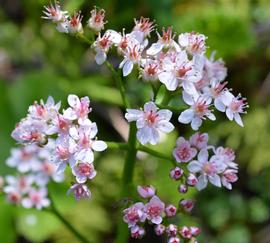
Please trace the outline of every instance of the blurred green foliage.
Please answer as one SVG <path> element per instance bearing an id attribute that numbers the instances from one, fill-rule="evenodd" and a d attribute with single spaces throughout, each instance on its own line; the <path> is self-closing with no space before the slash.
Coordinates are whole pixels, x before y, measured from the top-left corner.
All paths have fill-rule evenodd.
<path id="1" fill-rule="evenodd" d="M 200 193 L 191 190 L 188 196 L 193 197 L 199 202 L 192 216 L 177 218 L 179 224 L 189 223 L 202 226 L 201 242 L 235 243 L 262 242 L 264 235 L 259 234 L 270 225 L 270 191 L 268 191 L 270 178 L 270 105 L 269 101 L 270 89 L 270 51 L 270 2 L 266 0 L 181 0 L 141 0 L 135 1 L 113 0 L 96 1 L 66 0 L 63 4 L 71 13 L 81 8 L 86 20 L 92 6 L 97 5 L 106 9 L 108 22 L 106 28 L 113 28 L 119 31 L 124 27 L 128 30 L 133 27 L 133 18 L 143 15 L 155 19 L 159 30 L 163 26 L 173 26 L 176 32 L 194 31 L 201 32 L 208 36 L 208 54 L 217 49 L 217 57 L 223 57 L 229 68 L 228 80 L 235 91 L 247 96 L 251 107 L 244 118 L 245 128 L 240 128 L 219 114 L 217 126 L 207 121 L 202 130 L 209 131 L 212 143 L 229 146 L 237 150 L 237 160 L 240 164 L 240 178 L 232 193 L 211 187 Z M 98 121 L 100 132 L 99 136 L 106 140 L 121 140 L 120 136 L 114 130 L 104 115 L 109 107 L 122 105 L 120 96 L 113 80 L 106 68 L 97 66 L 94 62 L 88 46 L 71 37 L 57 32 L 52 24 L 40 19 L 43 6 L 49 1 L 41 0 L 10 0 L 0 2 L 0 115 L 0 174 L 5 175 L 12 171 L 4 165 L 11 147 L 16 145 L 9 136 L 15 124 L 25 115 L 27 107 L 35 100 L 44 99 L 50 94 L 57 100 L 62 100 L 64 107 L 67 94 L 89 95 L 97 106 L 92 115 L 93 120 Z M 118 198 L 120 181 L 123 164 L 123 152 L 108 152 L 96 161 L 98 174 L 93 183 L 92 188 L 93 197 L 91 201 L 76 202 L 65 194 L 69 184 L 50 185 L 52 195 L 60 211 L 85 235 L 94 242 L 111 242 L 115 235 L 115 223 L 118 219 L 116 213 L 124 204 Z M 39 212 L 14 207 L 6 204 L 3 195 L 0 199 L 0 242 L 6 243 L 27 240 L 31 242 L 53 242 L 60 243 L 77 241 L 49 212 Z M 167 201 L 178 202 L 181 196 L 176 192 L 177 184 L 167 178 L 171 166 L 168 162 L 148 157 L 136 164 L 135 183 L 152 184 L 157 187 L 161 196 Z M 126 80 L 127 91 L 133 104 L 140 105 L 150 97 L 150 86 L 138 82 L 134 76 Z M 177 136 L 176 132 L 156 148 L 169 153 L 173 147 Z M 186 127 L 178 125 L 180 135 L 188 135 Z M 112 62 L 116 67 L 120 61 L 115 57 L 111 57 Z M 175 98 L 173 105 L 180 105 Z"/>

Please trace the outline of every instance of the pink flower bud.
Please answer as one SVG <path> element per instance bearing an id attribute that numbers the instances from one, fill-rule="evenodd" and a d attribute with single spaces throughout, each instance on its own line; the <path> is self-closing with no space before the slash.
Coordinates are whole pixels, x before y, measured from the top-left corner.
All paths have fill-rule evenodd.
<path id="1" fill-rule="evenodd" d="M 173 205 L 169 205 L 165 208 L 165 212 L 167 217 L 171 217 L 175 216 L 177 212 L 177 208 Z"/>
<path id="2" fill-rule="evenodd" d="M 201 231 L 200 228 L 199 228 L 195 226 L 191 226 L 190 229 L 192 236 L 198 236 L 199 235 Z"/>
<path id="3" fill-rule="evenodd" d="M 183 210 L 187 212 L 191 212 L 195 204 L 195 201 L 193 200 L 187 199 L 182 200 L 180 202 L 180 206 L 182 206 Z"/>
<path id="4" fill-rule="evenodd" d="M 188 190 L 188 186 L 184 184 L 180 184 L 178 188 L 178 191 L 181 193 L 185 194 Z"/>
<path id="5" fill-rule="evenodd" d="M 131 230 L 131 237 L 136 239 L 140 239 L 145 235 L 145 231 L 144 228 L 140 227 L 136 225 L 137 226 L 132 227 Z"/>
<path id="6" fill-rule="evenodd" d="M 180 239 L 177 237 L 171 237 L 170 239 L 169 237 L 168 243 L 180 243 Z"/>
<path id="7" fill-rule="evenodd" d="M 166 229 L 166 227 L 164 225 L 160 224 L 155 227 L 155 232 L 157 236 L 159 236 L 163 234 L 164 234 L 164 233 Z"/>
<path id="8" fill-rule="evenodd" d="M 167 232 L 168 236 L 173 237 L 177 235 L 177 233 L 178 229 L 176 225 L 172 224 L 170 224 L 166 229 L 166 234 Z"/>
<path id="9" fill-rule="evenodd" d="M 184 172 L 181 168 L 177 167 L 176 167 L 172 169 L 171 169 L 170 173 L 170 177 L 175 180 L 179 180 L 183 174 Z"/>
<path id="10" fill-rule="evenodd" d="M 141 197 L 147 199 L 145 198 L 150 198 L 154 196 L 156 191 L 154 187 L 150 185 L 151 186 L 138 186 L 137 189 L 138 192 Z"/>
<path id="11" fill-rule="evenodd" d="M 179 231 L 179 232 L 182 236 L 182 237 L 186 239 L 190 239 L 192 237 L 192 233 L 190 229 L 191 228 L 186 227 L 188 226 L 183 226 Z"/>
<path id="12" fill-rule="evenodd" d="M 198 182 L 198 181 L 197 177 L 193 174 L 189 174 L 188 179 L 187 177 L 187 181 L 186 181 L 189 186 L 195 186 Z"/>

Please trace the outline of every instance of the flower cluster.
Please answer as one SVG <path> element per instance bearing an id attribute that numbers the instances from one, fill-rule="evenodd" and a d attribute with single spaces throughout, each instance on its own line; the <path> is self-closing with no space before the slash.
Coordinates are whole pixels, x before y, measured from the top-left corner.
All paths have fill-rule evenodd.
<path id="1" fill-rule="evenodd" d="M 151 224 L 155 224 L 155 232 L 158 236 L 166 234 L 168 238 L 168 243 L 180 242 L 180 238 L 187 239 L 191 239 L 195 240 L 195 238 L 200 232 L 199 228 L 195 227 L 186 227 L 188 226 L 179 227 L 173 224 L 168 224 L 166 227 L 163 223 L 165 218 L 168 219 L 174 217 L 177 213 L 177 211 L 182 209 L 186 211 L 190 204 L 189 200 L 184 201 L 180 201 L 179 205 L 179 209 L 175 206 L 171 204 L 166 205 L 156 194 L 156 189 L 152 186 L 138 186 L 137 190 L 141 198 L 146 199 L 148 203 L 138 202 L 127 208 L 123 211 L 124 216 L 123 219 L 127 223 L 131 233 L 132 238 L 141 238 L 145 235 L 145 231 L 143 225 L 147 221 Z M 194 205 L 192 201 L 192 209 Z"/>
<path id="2" fill-rule="evenodd" d="M 65 175 L 56 173 L 56 166 L 50 162 L 50 158 L 52 150 L 53 144 L 53 140 L 50 140 L 47 145 L 43 149 L 35 144 L 26 145 L 25 147 L 17 148 L 13 148 L 11 151 L 11 156 L 7 159 L 6 164 L 12 168 L 16 168 L 17 172 L 17 176 L 7 175 L 4 181 L 5 184 L 3 190 L 6 195 L 7 201 L 12 204 L 21 205 L 26 208 L 30 208 L 34 207 L 38 209 L 49 206 L 50 202 L 47 196 L 47 185 L 49 182 L 51 180 L 58 183 L 63 181 Z"/>
<path id="3" fill-rule="evenodd" d="M 90 101 L 88 97 L 84 97 L 80 99 L 75 95 L 68 95 L 68 103 L 70 107 L 65 110 L 64 109 L 62 115 L 59 111 L 60 107 L 60 103 L 55 104 L 54 99 L 50 96 L 45 104 L 41 99 L 40 105 L 36 102 L 29 107 L 27 117 L 20 121 L 12 133 L 12 137 L 18 142 L 24 145 L 33 144 L 44 147 L 49 146 L 49 142 L 53 140 L 53 144 L 51 147 L 51 157 L 50 162 L 56 166 L 56 171 L 58 174 L 62 174 L 67 166 L 69 165 L 76 180 L 76 183 L 70 188 L 69 192 L 73 192 L 76 199 L 87 197 L 90 197 L 91 193 L 86 184 L 88 180 L 92 180 L 96 174 L 93 163 L 94 159 L 94 151 L 104 151 L 107 147 L 106 143 L 100 140 L 97 140 L 96 136 L 98 131 L 96 123 L 88 119 L 88 115 L 91 111 L 90 105 Z M 24 168 L 22 164 L 20 167 Z"/>
<path id="4" fill-rule="evenodd" d="M 186 166 L 190 174 L 184 174 L 184 170 L 178 167 L 172 169 L 170 173 L 171 178 L 178 180 L 185 175 L 186 183 L 179 186 L 179 192 L 183 193 L 187 192 L 189 186 L 195 186 L 199 190 L 203 189 L 208 185 L 208 181 L 212 184 L 220 188 L 222 185 L 228 189 L 232 189 L 232 183 L 237 182 L 238 165 L 234 162 L 235 158 L 235 155 L 233 150 L 229 148 L 218 147 L 218 148 L 208 145 L 208 134 L 204 133 L 203 134 L 197 133 L 191 136 L 189 140 L 185 140 L 182 136 L 177 139 L 176 147 L 173 151 L 173 155 L 176 161 L 180 167 Z M 212 155 L 209 159 L 209 152 L 212 152 Z"/>
<path id="5" fill-rule="evenodd" d="M 241 97 L 241 95 L 235 96 L 225 87 L 227 83 L 225 80 L 227 73 L 227 69 L 222 60 L 215 60 L 213 53 L 209 59 L 205 54 L 207 48 L 206 43 L 207 37 L 202 34 L 193 32 L 179 34 L 177 39 L 172 27 L 162 28 L 162 34 L 157 33 L 157 42 L 150 44 L 148 39 L 155 26 L 148 18 L 135 19 L 135 25 L 130 33 L 119 33 L 111 29 L 107 30 L 102 34 L 101 32 L 104 28 L 105 22 L 105 10 L 96 8 L 91 11 L 91 15 L 87 27 L 98 36 L 93 43 L 92 47 L 96 55 L 95 59 L 98 65 L 103 64 L 106 60 L 108 51 L 114 47 L 123 59 L 119 66 L 123 72 L 123 76 L 128 76 L 135 67 L 139 72 L 139 77 L 145 81 L 154 82 L 158 81 L 166 86 L 168 91 L 174 91 L 181 88 L 183 92 L 183 100 L 190 108 L 180 113 L 178 120 L 180 123 L 187 124 L 191 123 L 192 130 L 198 130 L 201 125 L 203 120 L 207 118 L 211 120 L 216 119 L 212 109 L 213 105 L 218 110 L 226 113 L 229 120 L 235 120 L 241 127 L 243 124 L 240 114 L 246 113 L 245 109 L 248 107 L 246 99 Z M 56 2 L 55 6 L 51 6 L 45 7 L 44 18 L 51 20 L 57 24 L 57 29 L 62 32 L 71 33 L 83 33 L 82 20 L 80 12 L 71 17 L 66 12 L 61 10 L 60 6 Z M 151 137 L 147 139 L 151 142 Z"/>

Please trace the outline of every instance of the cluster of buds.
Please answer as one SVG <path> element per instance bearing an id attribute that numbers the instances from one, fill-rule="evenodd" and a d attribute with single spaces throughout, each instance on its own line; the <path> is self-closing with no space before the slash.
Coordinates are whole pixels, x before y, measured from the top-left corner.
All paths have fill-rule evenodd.
<path id="1" fill-rule="evenodd" d="M 12 137 L 20 144 L 28 146 L 32 144 L 46 149 L 50 145 L 50 161 L 56 168 L 56 174 L 62 174 L 67 166 L 70 166 L 76 182 L 68 191 L 74 193 L 75 199 L 90 197 L 91 193 L 86 184 L 88 180 L 92 180 L 96 174 L 93 163 L 94 159 L 94 151 L 104 151 L 107 147 L 106 143 L 97 139 L 96 135 L 98 131 L 96 123 L 88 119 L 88 115 L 91 111 L 90 105 L 90 101 L 88 97 L 84 97 L 80 99 L 75 95 L 68 95 L 68 103 L 70 107 L 65 110 L 64 109 L 62 115 L 59 111 L 61 103 L 55 104 L 54 99 L 50 96 L 45 104 L 41 99 L 40 104 L 36 102 L 29 107 L 27 117 L 20 121 L 12 133 Z M 49 144 L 53 141 L 53 145 Z"/>
<path id="2" fill-rule="evenodd" d="M 50 201 L 47 197 L 47 186 L 50 180 L 58 183 L 63 181 L 65 175 L 56 173 L 56 166 L 50 162 L 50 158 L 54 144 L 54 140 L 49 140 L 48 144 L 43 148 L 39 147 L 37 144 L 31 144 L 24 147 L 18 148 L 13 148 L 11 151 L 11 156 L 7 159 L 6 164 L 12 168 L 16 168 L 17 172 L 16 176 L 10 175 L 6 176 L 3 182 L 3 191 L 6 195 L 7 201 L 12 204 L 21 205 L 26 208 L 34 208 L 40 209 L 44 207 L 48 207 L 50 205 Z"/>
<path id="3" fill-rule="evenodd" d="M 185 140 L 182 136 L 177 139 L 175 150 L 173 150 L 173 155 L 176 161 L 180 165 L 171 170 L 170 177 L 175 180 L 183 179 L 184 183 L 179 185 L 178 189 L 180 193 L 186 193 L 189 186 L 193 187 L 194 185 L 199 191 L 207 187 L 208 181 L 215 186 L 221 187 L 222 185 L 228 189 L 232 189 L 232 183 L 237 182 L 238 165 L 234 162 L 235 158 L 235 155 L 233 150 L 229 148 L 218 147 L 218 148 L 208 145 L 208 133 L 196 133 L 191 136 L 189 140 Z M 183 166 L 187 167 L 188 173 L 184 172 Z M 209 152 L 212 151 L 212 155 L 209 159 Z"/>
<path id="4" fill-rule="evenodd" d="M 189 239 L 196 237 L 201 231 L 196 227 L 186 227 L 186 226 L 179 228 L 175 225 L 172 224 L 164 225 L 164 218 L 169 219 L 173 217 L 182 209 L 185 211 L 189 211 L 193 208 L 194 204 L 192 201 L 192 208 L 190 206 L 190 200 L 185 200 L 180 201 L 179 205 L 179 209 L 175 206 L 171 204 L 166 205 L 156 194 L 156 189 L 152 186 L 138 186 L 137 190 L 141 198 L 147 200 L 147 203 L 138 202 L 125 209 L 123 212 L 124 215 L 123 220 L 127 223 L 131 233 L 131 238 L 141 238 L 145 235 L 145 231 L 143 226 L 146 221 L 150 224 L 155 224 L 155 231 L 156 235 L 160 236 L 166 234 L 168 238 L 168 243 L 176 242 L 180 242 L 180 238 Z"/>

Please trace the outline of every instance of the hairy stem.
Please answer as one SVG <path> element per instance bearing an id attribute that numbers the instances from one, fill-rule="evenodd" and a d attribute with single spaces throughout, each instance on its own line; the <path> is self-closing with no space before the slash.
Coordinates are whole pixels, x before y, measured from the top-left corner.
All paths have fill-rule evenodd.
<path id="1" fill-rule="evenodd" d="M 64 218 L 62 214 L 58 211 L 50 195 L 49 194 L 49 198 L 51 202 L 51 208 L 46 210 L 54 214 L 66 227 L 77 239 L 83 243 L 90 243 L 90 241 L 86 238 L 73 227 L 68 220 Z"/>

